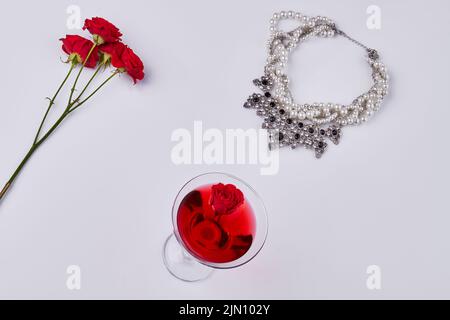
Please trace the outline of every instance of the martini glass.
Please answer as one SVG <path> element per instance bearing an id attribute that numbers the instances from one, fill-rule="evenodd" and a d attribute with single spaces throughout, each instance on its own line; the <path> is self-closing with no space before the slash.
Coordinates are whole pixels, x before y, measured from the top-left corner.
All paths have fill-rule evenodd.
<path id="1" fill-rule="evenodd" d="M 170 273 L 177 278 L 189 282 L 199 281 L 208 278 L 215 269 L 228 269 L 238 267 L 252 260 L 262 248 L 266 240 L 268 229 L 267 213 L 264 204 L 253 188 L 240 179 L 229 174 L 212 172 L 200 175 L 187 182 L 181 189 L 175 199 L 172 209 L 173 234 L 169 236 L 164 245 L 163 258 L 165 265 Z M 213 187 L 219 185 L 243 192 L 244 201 L 231 211 L 218 214 L 218 205 L 214 206 L 212 201 Z M 229 201 L 226 195 L 225 201 Z"/>

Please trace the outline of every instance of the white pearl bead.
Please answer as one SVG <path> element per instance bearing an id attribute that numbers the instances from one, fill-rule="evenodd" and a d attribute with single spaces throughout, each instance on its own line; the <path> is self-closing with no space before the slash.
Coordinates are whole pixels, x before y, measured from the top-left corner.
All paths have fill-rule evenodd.
<path id="1" fill-rule="evenodd" d="M 305 112 L 301 111 L 302 112 L 298 112 L 298 119 L 303 120 L 305 120 L 306 116 Z"/>

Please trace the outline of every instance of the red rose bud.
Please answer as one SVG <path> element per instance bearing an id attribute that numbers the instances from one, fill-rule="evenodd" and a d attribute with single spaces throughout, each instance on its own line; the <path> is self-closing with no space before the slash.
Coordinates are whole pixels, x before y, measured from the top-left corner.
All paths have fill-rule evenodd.
<path id="1" fill-rule="evenodd" d="M 220 215 L 223 214 L 230 214 L 236 210 L 240 206 L 244 203 L 244 197 L 242 192 L 235 186 L 231 184 L 225 185 L 221 183 L 212 186 L 212 191 L 211 195 L 210 202 L 216 213 Z"/>
<path id="2" fill-rule="evenodd" d="M 126 72 L 133 79 L 134 83 L 144 78 L 144 66 L 140 58 L 134 53 L 132 49 L 120 42 L 111 43 L 100 46 L 100 52 L 103 54 L 102 63 L 106 63 L 110 62 L 112 66 L 118 69 L 122 72 Z"/>
<path id="3" fill-rule="evenodd" d="M 96 44 L 100 45 L 106 43 L 111 43 L 120 41 L 122 34 L 118 28 L 108 21 L 102 18 L 98 17 L 94 17 L 91 19 L 86 19 L 82 30 L 87 30 L 93 35 L 93 39 Z"/>
<path id="4" fill-rule="evenodd" d="M 66 38 L 59 39 L 63 42 L 62 48 L 65 53 L 69 55 L 68 61 L 70 61 L 75 64 L 79 63 L 83 64 L 94 44 L 93 42 L 80 36 L 76 35 L 66 35 Z M 94 68 L 98 61 L 98 49 L 95 47 L 89 58 L 86 62 L 85 66 L 89 68 Z"/>

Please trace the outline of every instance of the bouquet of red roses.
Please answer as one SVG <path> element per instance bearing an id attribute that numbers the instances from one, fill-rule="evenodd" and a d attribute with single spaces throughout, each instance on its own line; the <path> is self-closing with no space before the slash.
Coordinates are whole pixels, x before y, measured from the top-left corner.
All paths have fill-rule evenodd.
<path id="1" fill-rule="evenodd" d="M 122 35 L 119 29 L 111 23 L 104 19 L 99 17 L 85 20 L 83 30 L 88 30 L 92 36 L 92 41 L 78 35 L 66 35 L 66 37 L 61 39 L 62 43 L 62 49 L 68 56 L 66 63 L 70 65 L 67 75 L 59 86 L 52 98 L 48 98 L 49 104 L 29 150 L 24 158 L 0 192 L 0 201 L 6 193 L 25 165 L 36 151 L 54 132 L 69 115 L 82 106 L 89 100 L 104 86 L 113 78 L 120 74 L 125 73 L 129 75 L 135 83 L 144 78 L 144 67 L 140 58 L 126 45 L 121 40 Z M 45 134 L 42 131 L 48 115 L 52 108 L 62 88 L 65 86 L 74 70 L 77 70 L 73 84 L 70 90 L 67 104 L 62 114 L 48 130 Z M 90 86 L 92 82 L 99 74 L 103 70 L 110 66 L 114 68 L 111 74 L 97 87 L 91 90 Z M 95 70 L 89 80 L 78 90 L 78 84 L 82 71 L 86 68 L 91 68 Z"/>

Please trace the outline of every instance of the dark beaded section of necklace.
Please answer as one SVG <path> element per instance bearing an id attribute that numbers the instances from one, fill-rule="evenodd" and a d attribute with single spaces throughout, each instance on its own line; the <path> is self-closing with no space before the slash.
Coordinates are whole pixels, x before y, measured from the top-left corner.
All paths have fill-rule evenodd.
<path id="1" fill-rule="evenodd" d="M 253 93 L 244 104 L 245 108 L 256 109 L 258 115 L 264 118 L 262 128 L 269 130 L 269 148 L 272 149 L 288 146 L 294 149 L 300 146 L 314 150 L 316 157 L 320 158 L 327 149 L 328 145 L 325 140 L 330 139 L 334 144 L 338 144 L 341 136 L 341 130 L 339 126 L 334 124 L 324 127 L 321 126 L 308 120 L 301 121 L 291 117 L 280 101 L 276 100 L 270 92 L 273 88 L 274 81 L 267 75 L 257 79 L 252 82 L 263 91 L 263 94 Z"/>

